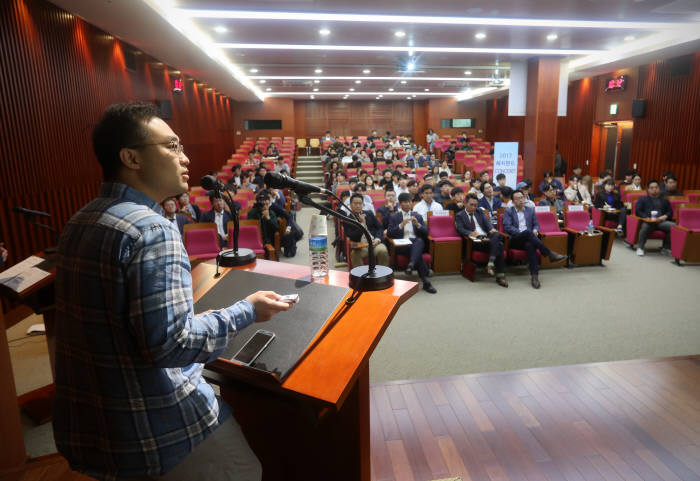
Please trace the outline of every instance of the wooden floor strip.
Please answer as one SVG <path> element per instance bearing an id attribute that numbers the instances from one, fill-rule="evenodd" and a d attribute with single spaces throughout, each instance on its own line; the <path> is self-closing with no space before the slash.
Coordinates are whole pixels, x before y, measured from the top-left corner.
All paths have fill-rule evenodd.
<path id="1" fill-rule="evenodd" d="M 373 480 L 429 480 L 455 477 L 475 481 L 700 481 L 700 355 L 674 358 L 591 364 L 450 377 L 445 378 L 373 384 L 371 391 L 373 413 L 371 417 L 373 460 L 388 455 L 388 462 L 379 462 L 373 471 Z"/>

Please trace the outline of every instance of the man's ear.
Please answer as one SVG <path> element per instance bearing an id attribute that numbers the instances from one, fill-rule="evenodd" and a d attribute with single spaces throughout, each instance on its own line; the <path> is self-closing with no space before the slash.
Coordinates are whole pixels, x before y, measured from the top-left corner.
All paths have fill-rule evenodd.
<path id="1" fill-rule="evenodd" d="M 119 155 L 122 165 L 128 169 L 133 170 L 140 170 L 141 165 L 140 162 L 140 157 L 134 149 L 126 148 L 122 148 L 119 153 Z"/>

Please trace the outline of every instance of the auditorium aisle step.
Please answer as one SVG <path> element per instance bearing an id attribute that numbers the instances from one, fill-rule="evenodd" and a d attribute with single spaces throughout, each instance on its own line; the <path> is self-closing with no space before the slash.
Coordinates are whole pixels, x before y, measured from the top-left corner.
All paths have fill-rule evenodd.
<path id="1" fill-rule="evenodd" d="M 301 156 L 297 158 L 296 178 L 303 181 L 317 185 L 323 184 L 323 171 L 319 155 L 309 157 Z"/>

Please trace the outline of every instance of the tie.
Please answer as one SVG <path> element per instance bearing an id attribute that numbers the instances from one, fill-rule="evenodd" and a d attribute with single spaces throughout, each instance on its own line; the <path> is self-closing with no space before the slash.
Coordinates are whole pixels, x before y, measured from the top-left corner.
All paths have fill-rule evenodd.
<path id="1" fill-rule="evenodd" d="M 476 230 L 476 226 L 475 221 L 473 215 L 474 214 L 470 214 L 470 219 L 472 231 L 474 231 Z"/>

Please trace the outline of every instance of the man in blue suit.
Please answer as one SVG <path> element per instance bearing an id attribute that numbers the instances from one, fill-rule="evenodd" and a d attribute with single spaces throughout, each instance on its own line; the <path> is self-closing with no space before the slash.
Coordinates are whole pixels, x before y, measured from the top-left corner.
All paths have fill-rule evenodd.
<path id="1" fill-rule="evenodd" d="M 494 229 L 490 221 L 481 209 L 477 208 L 478 200 L 477 196 L 473 194 L 467 194 L 465 201 L 465 208 L 459 211 L 455 216 L 456 229 L 461 236 L 474 238 L 482 236 L 486 242 L 473 243 L 474 249 L 489 252 L 489 259 L 487 265 L 487 273 L 491 276 L 496 276 L 496 282 L 503 287 L 509 287 L 505 275 L 504 246 L 504 236 Z"/>
<path id="2" fill-rule="evenodd" d="M 205 223 L 212 222 L 216 224 L 219 241 L 221 247 L 226 247 L 228 242 L 228 235 L 227 226 L 228 222 L 233 220 L 231 214 L 224 209 L 224 200 L 214 192 L 209 196 L 212 207 L 212 209 L 202 214 L 201 222 Z"/>
<path id="3" fill-rule="evenodd" d="M 407 193 L 401 193 L 398 198 L 400 205 L 400 210 L 391 216 L 387 232 L 387 236 L 393 239 L 407 239 L 411 241 L 410 245 L 395 246 L 395 252 L 398 254 L 409 256 L 409 261 L 406 272 L 409 276 L 415 268 L 423 284 L 423 289 L 428 292 L 433 294 L 437 291 L 428 279 L 429 270 L 423 259 L 422 255 L 425 248 L 425 239 L 428 234 L 428 230 L 420 214 L 412 211 L 411 195 Z"/>
<path id="4" fill-rule="evenodd" d="M 503 230 L 510 235 L 509 248 L 527 250 L 532 287 L 536 289 L 540 289 L 540 283 L 538 278 L 539 266 L 538 249 L 543 256 L 548 256 L 551 262 L 556 263 L 567 257 L 552 251 L 543 244 L 538 237 L 539 227 L 534 209 L 526 206 L 527 198 L 521 190 L 515 190 L 512 197 L 513 206 L 505 211 L 503 219 Z"/>

